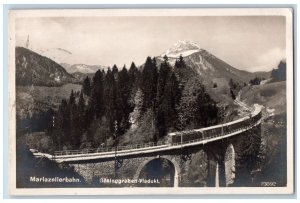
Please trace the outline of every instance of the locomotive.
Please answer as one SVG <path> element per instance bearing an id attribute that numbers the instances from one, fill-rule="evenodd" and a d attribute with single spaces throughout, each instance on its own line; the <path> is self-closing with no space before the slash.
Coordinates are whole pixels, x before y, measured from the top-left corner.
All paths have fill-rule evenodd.
<path id="1" fill-rule="evenodd" d="M 194 130 L 190 130 L 170 133 L 168 135 L 168 143 L 171 145 L 175 145 L 199 141 L 211 138 L 218 137 L 232 133 L 233 133 L 242 129 L 246 127 L 249 127 L 254 125 L 260 120 L 262 116 L 260 108 L 256 107 L 254 111 L 248 115 L 244 117 L 234 121 L 227 123 L 208 127 Z"/>

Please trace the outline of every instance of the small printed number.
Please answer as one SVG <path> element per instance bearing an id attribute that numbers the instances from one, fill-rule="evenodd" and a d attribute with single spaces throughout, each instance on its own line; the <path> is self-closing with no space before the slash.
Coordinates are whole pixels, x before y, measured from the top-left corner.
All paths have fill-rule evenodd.
<path id="1" fill-rule="evenodd" d="M 261 182 L 261 186 L 266 187 L 275 187 L 276 186 L 276 182 Z"/>

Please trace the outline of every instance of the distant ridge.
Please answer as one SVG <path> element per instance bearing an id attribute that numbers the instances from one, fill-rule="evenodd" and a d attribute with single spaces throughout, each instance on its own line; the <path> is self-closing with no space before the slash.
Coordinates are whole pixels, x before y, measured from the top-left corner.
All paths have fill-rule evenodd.
<path id="1" fill-rule="evenodd" d="M 61 63 L 60 65 L 64 67 L 67 71 L 69 73 L 82 73 L 87 74 L 94 73 L 98 70 L 107 69 L 107 67 L 106 66 L 98 65 L 93 65 L 79 64 L 75 64 L 71 65 L 66 63 Z"/>

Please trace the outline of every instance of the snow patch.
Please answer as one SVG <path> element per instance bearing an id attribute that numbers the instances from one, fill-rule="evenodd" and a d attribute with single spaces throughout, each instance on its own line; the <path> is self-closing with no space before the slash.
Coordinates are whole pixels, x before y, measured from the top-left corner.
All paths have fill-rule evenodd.
<path id="1" fill-rule="evenodd" d="M 266 109 L 267 113 L 268 111 L 269 116 L 274 116 L 275 111 L 274 107 L 273 109 L 268 107 Z"/>
<path id="2" fill-rule="evenodd" d="M 164 57 L 162 56 L 167 55 L 168 57 L 172 57 L 177 58 L 181 55 L 184 57 L 188 56 L 192 54 L 200 51 L 201 50 L 199 46 L 196 43 L 187 41 L 180 41 L 176 43 L 175 43 L 173 47 L 169 49 L 160 56 Z"/>
<path id="3" fill-rule="evenodd" d="M 200 72 L 200 69 L 204 71 L 211 70 L 211 71 L 215 71 L 214 67 L 209 63 L 199 54 L 196 59 L 192 57 L 191 59 L 192 63 L 197 65 L 198 69 L 198 72 Z"/>
<path id="4" fill-rule="evenodd" d="M 268 83 L 272 80 L 270 79 L 265 79 L 267 80 L 262 80 L 260 83 L 260 85 L 263 85 Z"/>
<path id="5" fill-rule="evenodd" d="M 167 55 L 169 57 L 173 58 L 177 58 L 181 55 L 183 57 L 185 57 L 197 52 L 199 52 L 198 48 L 197 50 L 189 50 L 176 53 L 167 53 L 162 55 L 162 56 Z"/>
<path id="6" fill-rule="evenodd" d="M 256 103 L 253 105 L 255 109 L 262 110 L 260 109 L 266 108 L 264 106 Z"/>
<path id="7" fill-rule="evenodd" d="M 54 79 L 56 82 L 60 82 L 61 80 L 59 75 L 54 78 Z"/>

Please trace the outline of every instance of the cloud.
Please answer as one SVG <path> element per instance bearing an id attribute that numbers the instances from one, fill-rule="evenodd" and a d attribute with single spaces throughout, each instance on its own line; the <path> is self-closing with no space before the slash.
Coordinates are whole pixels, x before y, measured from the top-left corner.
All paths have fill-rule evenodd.
<path id="1" fill-rule="evenodd" d="M 65 52 L 71 55 L 73 53 L 65 49 L 60 48 L 56 48 L 57 50 Z"/>
<path id="2" fill-rule="evenodd" d="M 269 70 L 273 68 L 277 67 L 277 66 L 281 60 L 286 58 L 286 53 L 284 49 L 277 47 L 276 47 L 269 50 L 260 56 L 258 58 L 256 63 L 257 65 L 252 69 L 259 69 L 259 67 L 262 72 L 263 70 L 261 69 Z"/>
<path id="3" fill-rule="evenodd" d="M 198 43 L 202 48 L 207 50 L 221 59 L 238 68 L 244 70 L 254 71 L 259 70 L 261 71 L 273 69 L 281 59 L 285 57 L 285 18 L 272 16 L 264 17 L 226 17 L 222 16 L 218 17 L 179 16 L 173 17 L 80 17 L 18 18 L 16 22 L 16 46 L 25 46 L 28 34 L 30 37 L 30 49 L 35 50 L 46 50 L 56 48 L 61 48 L 68 52 L 59 49 L 50 51 L 57 53 L 55 59 L 59 59 L 66 63 L 74 64 L 78 63 L 91 64 L 99 64 L 107 66 L 114 64 L 121 66 L 125 63 L 129 66 L 133 60 L 137 64 L 142 64 L 146 60 L 147 56 L 156 56 L 167 50 L 180 39 L 186 39 Z"/>

